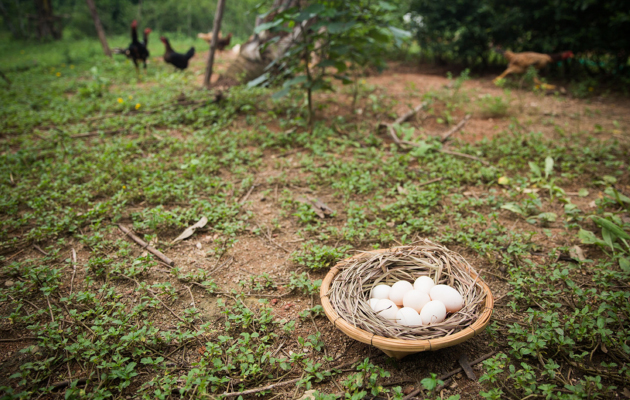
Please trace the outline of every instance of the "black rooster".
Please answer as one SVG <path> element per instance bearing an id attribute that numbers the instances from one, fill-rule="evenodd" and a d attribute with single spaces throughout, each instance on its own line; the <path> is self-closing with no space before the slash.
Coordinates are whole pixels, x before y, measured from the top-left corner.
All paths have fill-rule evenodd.
<path id="1" fill-rule="evenodd" d="M 149 27 L 144 30 L 144 42 L 142 43 L 138 41 L 137 28 L 137 22 L 138 21 L 134 20 L 131 25 L 131 31 L 132 41 L 128 48 L 124 49 L 114 49 L 114 54 L 124 54 L 133 61 L 137 71 L 138 71 L 138 61 L 142 61 L 145 69 L 147 68 L 146 61 L 149 56 L 148 45 L 148 34 L 152 31 Z"/>
<path id="2" fill-rule="evenodd" d="M 183 54 L 178 53 L 174 51 L 170 45 L 169 41 L 164 36 L 159 39 L 164 43 L 165 47 L 164 61 L 171 64 L 177 68 L 182 70 L 187 68 L 190 59 L 194 56 L 195 52 L 194 46 L 190 48 L 187 53 Z"/>

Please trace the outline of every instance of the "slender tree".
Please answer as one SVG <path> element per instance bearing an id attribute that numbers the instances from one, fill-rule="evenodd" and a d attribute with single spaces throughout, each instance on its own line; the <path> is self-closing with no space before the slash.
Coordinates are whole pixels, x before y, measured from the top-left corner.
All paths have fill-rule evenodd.
<path id="1" fill-rule="evenodd" d="M 34 0 L 35 6 L 37 14 L 27 16 L 31 19 L 35 19 L 36 23 L 37 34 L 40 40 L 50 37 L 56 40 L 61 39 L 62 35 L 61 17 L 54 15 L 52 0 Z"/>
<path id="2" fill-rule="evenodd" d="M 2 2 L 1 0 L 0 2 L 0 14 L 1 12 L 4 19 L 4 20 L 7 25 L 13 36 L 13 37 L 17 37 L 17 33 L 12 23 L 12 18 Z"/>
<path id="3" fill-rule="evenodd" d="M 93 19 L 95 27 L 104 51 L 105 55 L 112 58 L 112 54 L 107 42 L 106 36 L 95 6 L 94 0 L 86 0 L 89 9 Z"/>
<path id="4" fill-rule="evenodd" d="M 205 74 L 204 81 L 204 85 L 206 88 L 210 86 L 210 82 L 213 68 L 214 58 L 218 40 L 225 4 L 225 0 L 219 0 L 217 6 L 213 27 L 212 39 L 211 41 L 209 54 Z"/>

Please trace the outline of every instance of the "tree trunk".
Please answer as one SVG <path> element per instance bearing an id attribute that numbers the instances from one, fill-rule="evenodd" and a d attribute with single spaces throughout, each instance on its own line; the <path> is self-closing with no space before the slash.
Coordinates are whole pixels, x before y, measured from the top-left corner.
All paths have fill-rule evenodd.
<path id="1" fill-rule="evenodd" d="M 36 25 L 38 37 L 41 40 L 51 37 L 56 40 L 60 40 L 62 36 L 61 17 L 54 15 L 52 0 L 35 0 L 35 8 L 37 12 L 37 15 L 28 17 L 36 20 Z"/>
<path id="2" fill-rule="evenodd" d="M 234 85 L 240 83 L 246 83 L 259 77 L 264 73 L 267 66 L 272 62 L 283 55 L 293 44 L 300 34 L 300 27 L 295 27 L 293 31 L 276 42 L 266 46 L 265 50 L 261 52 L 261 47 L 274 37 L 266 31 L 255 34 L 246 42 L 241 46 L 239 55 L 230 65 L 227 69 L 226 73 L 219 77 L 218 83 L 224 84 L 228 86 Z M 297 4 L 298 0 L 274 0 L 272 9 L 277 8 L 280 12 Z M 256 24 L 259 25 L 265 22 L 270 22 L 273 18 L 274 12 L 263 19 L 257 19 Z"/>
<path id="3" fill-rule="evenodd" d="M 142 0 L 139 0 L 138 4 L 137 17 L 137 19 L 136 17 L 139 26 L 143 25 L 142 24 L 141 22 L 142 16 Z"/>
<path id="4" fill-rule="evenodd" d="M 225 4 L 225 0 L 219 0 L 218 2 L 214 20 L 212 37 L 208 59 L 204 80 L 204 85 L 206 88 L 210 86 L 210 82 L 213 68 L 214 58 L 215 53 L 217 45 L 218 37 L 221 25 L 224 8 Z"/>
<path id="5" fill-rule="evenodd" d="M 25 28 L 25 22 L 22 14 L 20 5 L 19 0 L 14 0 L 15 4 L 16 10 L 17 19 L 19 20 L 19 24 L 21 36 L 19 36 L 23 38 L 27 37 L 27 34 Z"/>
<path id="6" fill-rule="evenodd" d="M 111 58 L 112 54 L 107 42 L 106 36 L 96 9 L 95 5 L 94 0 L 86 0 L 89 9 L 91 14 L 94 21 L 95 28 L 104 51 L 105 55 Z"/>
<path id="7" fill-rule="evenodd" d="M 4 21 L 7 25 L 11 33 L 14 38 L 17 38 L 17 33 L 13 25 L 12 20 L 13 19 L 9 14 L 9 13 L 2 2 L 1 0 L 0 2 L 0 13 L 2 13 Z"/>

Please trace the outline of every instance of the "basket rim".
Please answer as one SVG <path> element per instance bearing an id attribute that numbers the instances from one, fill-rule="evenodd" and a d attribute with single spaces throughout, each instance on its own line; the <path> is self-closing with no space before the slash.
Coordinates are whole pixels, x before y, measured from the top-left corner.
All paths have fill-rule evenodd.
<path id="1" fill-rule="evenodd" d="M 480 283 L 486 296 L 485 309 L 473 324 L 454 334 L 443 337 L 431 339 L 420 339 L 416 340 L 388 338 L 374 334 L 350 324 L 338 314 L 330 302 L 328 293 L 332 282 L 336 275 L 341 272 L 340 266 L 353 259 L 361 257 L 368 253 L 376 254 L 391 251 L 410 246 L 397 246 L 389 248 L 362 252 L 339 262 L 331 268 L 322 282 L 320 290 L 320 299 L 326 315 L 333 325 L 352 338 L 385 350 L 411 352 L 434 350 L 459 344 L 481 333 L 485 327 L 489 324 L 494 305 L 494 299 L 489 287 L 474 270 L 467 265 L 467 271 L 473 279 L 479 278 L 477 282 Z"/>

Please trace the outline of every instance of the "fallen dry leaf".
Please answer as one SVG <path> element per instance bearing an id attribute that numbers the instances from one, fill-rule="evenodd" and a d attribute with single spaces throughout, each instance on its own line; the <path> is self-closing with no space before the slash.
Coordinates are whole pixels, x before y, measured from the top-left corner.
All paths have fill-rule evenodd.
<path id="1" fill-rule="evenodd" d="M 202 217 L 198 222 L 193 225 L 189 227 L 181 234 L 175 239 L 170 243 L 173 244 L 192 236 L 197 229 L 202 228 L 207 224 L 208 220 L 206 217 Z"/>
<path id="2" fill-rule="evenodd" d="M 576 260 L 580 261 L 584 261 L 586 258 L 583 251 L 580 247 L 576 245 L 570 248 L 569 253 L 570 257 Z"/>

